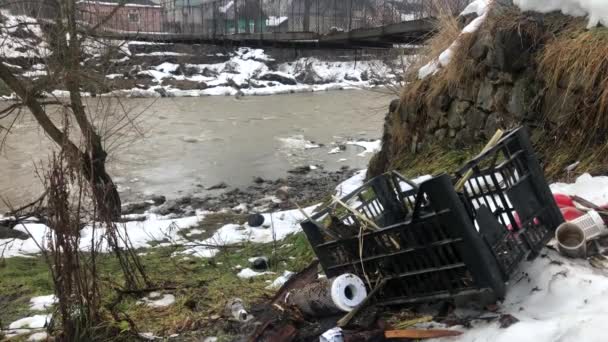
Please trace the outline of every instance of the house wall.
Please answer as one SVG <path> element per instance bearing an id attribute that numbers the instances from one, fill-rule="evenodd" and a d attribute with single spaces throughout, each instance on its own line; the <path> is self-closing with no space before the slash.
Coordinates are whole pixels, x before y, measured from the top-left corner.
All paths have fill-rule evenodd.
<path id="1" fill-rule="evenodd" d="M 113 30 L 137 32 L 159 32 L 163 31 L 162 10 L 160 6 L 156 6 L 134 5 L 128 4 L 119 8 L 114 14 L 103 26 L 103 28 Z M 110 15 L 117 6 L 108 3 L 90 2 L 82 2 L 78 4 L 80 12 L 80 19 L 93 25 L 97 25 Z"/>
<path id="2" fill-rule="evenodd" d="M 187 33 L 194 33 L 203 32 L 203 24 L 204 20 L 202 6 L 189 6 L 185 7 L 178 7 L 168 8 L 165 13 L 165 20 L 167 24 L 173 28 L 172 32 Z"/>

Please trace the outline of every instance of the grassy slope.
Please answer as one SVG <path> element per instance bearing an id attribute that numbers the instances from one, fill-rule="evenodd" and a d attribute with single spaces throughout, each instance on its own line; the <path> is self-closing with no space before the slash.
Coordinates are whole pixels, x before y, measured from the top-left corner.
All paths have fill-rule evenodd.
<path id="1" fill-rule="evenodd" d="M 291 236 L 277 243 L 276 254 L 273 255 L 273 244 L 246 244 L 241 248 L 228 250 L 211 259 L 190 258 L 185 261 L 183 256 L 171 257 L 176 248 L 161 247 L 140 250 L 142 261 L 150 278 L 160 287 L 177 288 L 167 292 L 176 295 L 176 303 L 166 308 L 152 308 L 136 304 L 138 297 L 126 297 L 116 307 L 136 323 L 139 332 L 150 332 L 162 336 L 178 333 L 182 334 L 194 331 L 207 336 L 226 336 L 223 330 L 221 315 L 226 301 L 231 298 L 240 297 L 247 303 L 252 304 L 273 295 L 273 291 L 265 289 L 268 280 L 273 280 L 285 270 L 298 271 L 307 266 L 314 256 L 304 235 L 300 233 Z M 29 299 L 34 296 L 52 294 L 52 285 L 45 262 L 40 256 L 32 258 L 12 258 L 3 260 L 0 266 L 0 304 L 3 308 L 0 312 L 0 320 L 4 329 L 14 320 L 34 314 L 29 309 Z M 248 267 L 248 258 L 263 255 L 270 257 L 271 270 L 277 274 L 262 276 L 250 279 L 240 279 L 235 275 L 239 272 L 234 266 Z M 119 266 L 114 257 L 106 255 L 101 260 L 101 274 L 106 280 L 121 283 Z M 106 286 L 103 290 L 105 305 L 116 299 L 117 293 Z M 123 330 L 130 330 L 129 324 L 125 321 L 114 323 Z"/>

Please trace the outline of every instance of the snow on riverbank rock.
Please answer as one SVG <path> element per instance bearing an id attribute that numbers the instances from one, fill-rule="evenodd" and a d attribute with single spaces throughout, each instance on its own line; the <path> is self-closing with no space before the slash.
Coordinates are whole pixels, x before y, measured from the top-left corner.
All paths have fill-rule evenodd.
<path id="1" fill-rule="evenodd" d="M 486 19 L 487 17 L 488 8 L 493 0 L 476 0 L 467 6 L 460 15 L 464 16 L 472 14 L 476 14 L 478 16 L 466 26 L 462 30 L 460 34 L 452 44 L 435 59 L 434 59 L 419 69 L 418 74 L 418 79 L 424 79 L 429 76 L 437 73 L 441 68 L 445 68 L 450 63 L 455 52 L 459 47 L 460 42 L 459 41 L 463 35 L 470 34 L 476 32 Z"/>
<path id="2" fill-rule="evenodd" d="M 56 302 L 57 304 L 57 298 L 53 295 L 46 295 L 44 296 L 40 296 L 31 298 L 30 301 L 30 310 L 41 311 L 47 310 L 48 309 L 52 307 Z"/>
<path id="3" fill-rule="evenodd" d="M 30 317 L 26 317 L 13 322 L 9 325 L 9 329 L 13 330 L 22 329 L 37 329 L 44 328 L 51 318 L 50 314 L 46 315 L 35 315 Z"/>

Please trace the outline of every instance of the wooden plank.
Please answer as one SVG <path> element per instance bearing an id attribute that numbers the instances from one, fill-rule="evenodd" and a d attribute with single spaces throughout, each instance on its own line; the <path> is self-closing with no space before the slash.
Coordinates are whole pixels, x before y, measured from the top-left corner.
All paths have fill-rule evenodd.
<path id="1" fill-rule="evenodd" d="M 430 330 L 425 330 L 410 329 L 406 330 L 397 330 L 385 331 L 385 339 L 400 339 L 404 338 L 413 339 L 426 339 L 446 337 L 458 336 L 462 335 L 462 332 L 453 330 L 438 329 Z"/>

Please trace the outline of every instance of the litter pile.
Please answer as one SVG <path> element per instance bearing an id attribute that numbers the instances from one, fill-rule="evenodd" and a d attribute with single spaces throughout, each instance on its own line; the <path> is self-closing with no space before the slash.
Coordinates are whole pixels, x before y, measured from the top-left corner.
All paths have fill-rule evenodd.
<path id="1" fill-rule="evenodd" d="M 320 335 L 321 341 L 380 340 L 398 338 L 420 339 L 459 336 L 463 327 L 471 327 L 473 321 L 498 322 L 503 329 L 519 321 L 513 313 L 498 314 L 497 301 L 513 302 L 508 289 L 525 278 L 532 279 L 521 269 L 529 267 L 527 262 L 540 256 L 551 259 L 543 248 L 557 236 L 557 248 L 564 256 L 583 257 L 602 254 L 604 250 L 599 239 L 608 233 L 605 223 L 608 213 L 606 209 L 578 196 L 554 195 L 545 180 L 525 129 L 521 128 L 504 134 L 500 130 L 481 154 L 452 176 L 445 174 L 425 180 L 418 184 L 394 172 L 377 177 L 342 198 L 333 197 L 333 201 L 303 222 L 302 226 L 328 278 L 316 279 L 317 264 L 290 279 L 267 306 L 267 311 L 253 338 L 264 341 L 308 340 Z M 403 307 L 410 316 L 403 318 L 393 312 L 397 307 L 403 315 Z M 526 296 L 518 292 L 517 297 L 524 302 Z M 462 315 L 463 311 L 477 313 L 473 315 Z M 420 324 L 433 321 L 433 325 Z"/>

